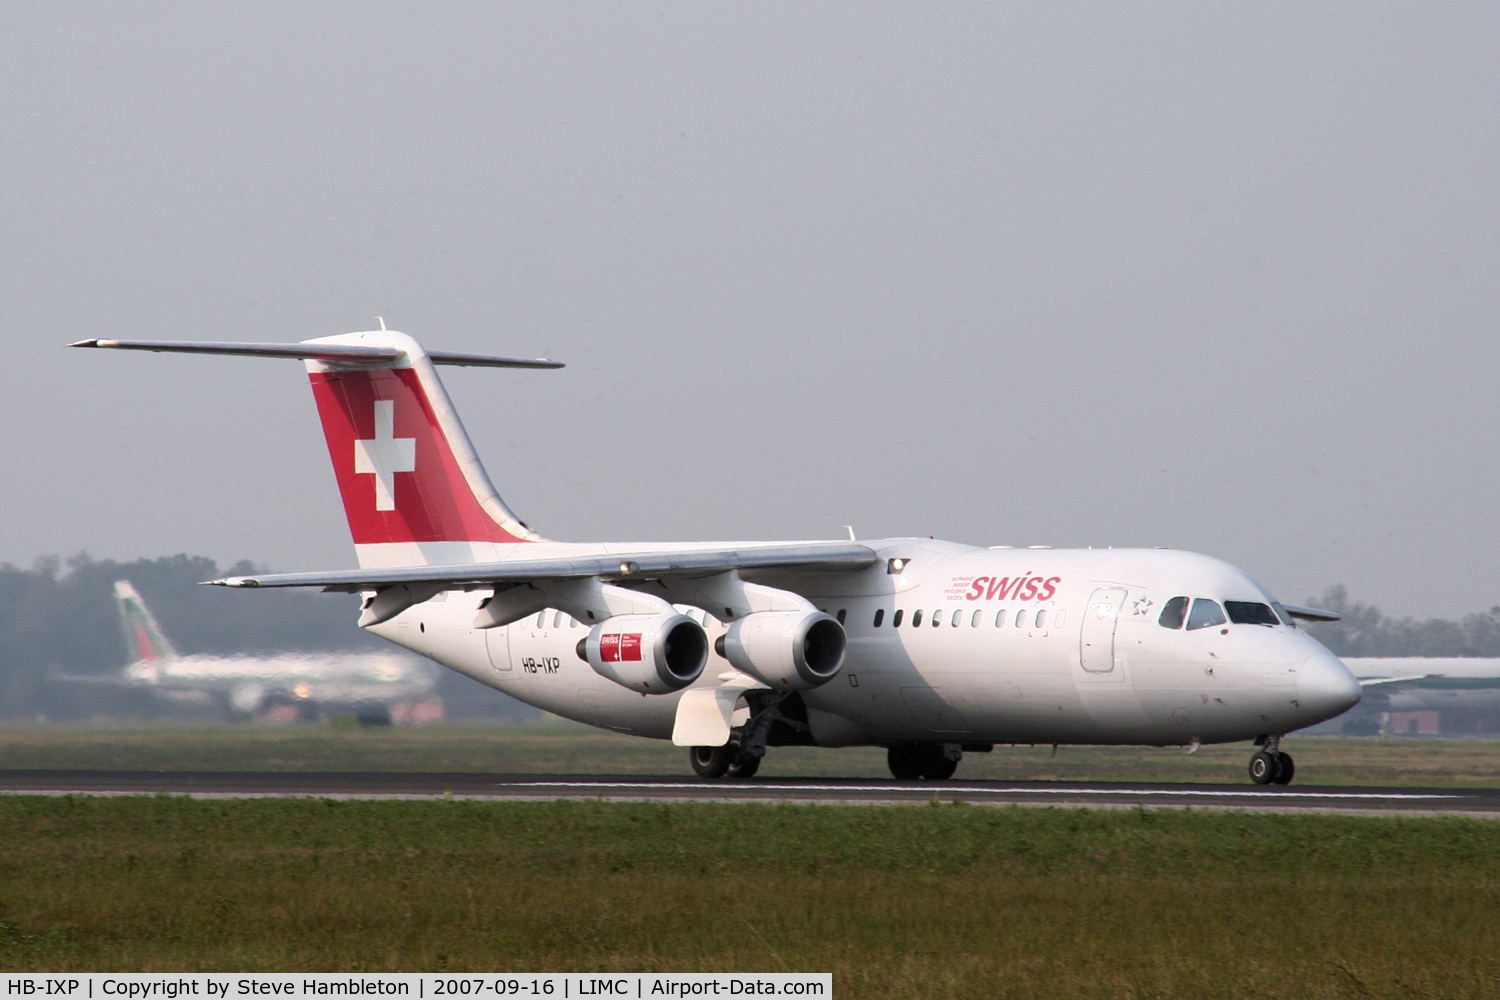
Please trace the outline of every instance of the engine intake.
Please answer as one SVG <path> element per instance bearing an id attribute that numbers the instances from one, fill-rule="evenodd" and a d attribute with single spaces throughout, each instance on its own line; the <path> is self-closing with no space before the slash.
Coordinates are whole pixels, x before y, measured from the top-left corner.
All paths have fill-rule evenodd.
<path id="1" fill-rule="evenodd" d="M 682 614 L 628 614 L 612 616 L 596 626 L 578 643 L 577 654 L 602 676 L 631 690 L 647 694 L 665 694 L 685 688 L 699 678 L 707 662 L 708 640 L 700 625 Z"/>
<path id="2" fill-rule="evenodd" d="M 846 650 L 846 638 L 843 628 L 836 619 L 825 612 L 757 612 L 733 621 L 715 644 L 716 651 L 738 669 L 753 676 L 777 690 L 802 691 L 818 687 L 833 678 L 841 668 Z"/>

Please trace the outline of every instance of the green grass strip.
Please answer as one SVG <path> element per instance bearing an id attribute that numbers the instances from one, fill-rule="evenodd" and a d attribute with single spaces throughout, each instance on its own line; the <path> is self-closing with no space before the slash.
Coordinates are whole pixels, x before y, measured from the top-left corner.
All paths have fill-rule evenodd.
<path id="1" fill-rule="evenodd" d="M 755 805 L 361 801 L 7 797 L 0 800 L 0 962 L 7 970 L 248 971 L 832 971 L 839 997 L 1494 997 L 1500 987 L 1500 823 L 1485 820 L 941 806 L 849 807 Z"/>

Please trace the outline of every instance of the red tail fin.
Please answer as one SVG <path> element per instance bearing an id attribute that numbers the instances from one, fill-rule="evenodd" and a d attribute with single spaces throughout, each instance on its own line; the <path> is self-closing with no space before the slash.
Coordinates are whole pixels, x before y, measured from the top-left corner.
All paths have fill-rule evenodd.
<path id="1" fill-rule="evenodd" d="M 327 338 L 312 342 L 401 347 L 405 354 L 379 368 L 367 364 L 308 360 L 311 382 L 351 532 L 362 566 L 382 566 L 471 561 L 495 557 L 493 546 L 544 540 L 526 527 L 505 507 L 481 466 L 429 358 L 414 341 L 398 333 L 381 331 Z"/>
<path id="2" fill-rule="evenodd" d="M 434 364 L 542 369 L 563 367 L 556 361 L 446 352 L 428 353 L 408 336 L 385 329 L 290 343 L 83 340 L 70 345 L 76 347 L 302 359 L 306 362 L 357 552 L 362 566 L 382 567 L 484 561 L 500 558 L 498 546 L 544 541 L 511 513 L 491 485 L 435 371 Z"/>

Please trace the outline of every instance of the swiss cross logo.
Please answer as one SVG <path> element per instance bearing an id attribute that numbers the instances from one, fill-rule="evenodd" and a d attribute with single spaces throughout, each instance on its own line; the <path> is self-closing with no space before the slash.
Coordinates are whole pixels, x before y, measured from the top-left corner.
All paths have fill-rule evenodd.
<path id="1" fill-rule="evenodd" d="M 416 468 L 416 438 L 395 438 L 394 433 L 395 400 L 374 400 L 374 439 L 354 440 L 355 472 L 375 475 L 375 510 L 395 510 L 395 474 L 399 472 L 413 473 Z"/>

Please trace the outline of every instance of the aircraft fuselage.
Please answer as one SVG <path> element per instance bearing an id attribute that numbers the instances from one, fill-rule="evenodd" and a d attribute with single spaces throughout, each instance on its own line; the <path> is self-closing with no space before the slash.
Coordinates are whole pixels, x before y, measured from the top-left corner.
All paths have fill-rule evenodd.
<path id="1" fill-rule="evenodd" d="M 1222 623 L 1189 629 L 1161 624 L 1164 605 L 1178 597 L 1271 606 L 1274 600 L 1246 574 L 1221 561 L 1192 553 L 1162 550 L 987 549 L 925 539 L 890 539 L 867 543 L 882 559 L 866 571 L 818 577 L 798 576 L 794 587 L 822 610 L 841 618 L 849 641 L 844 667 L 832 681 L 802 694 L 813 743 L 825 746 L 888 744 L 899 742 L 1125 744 L 1169 745 L 1228 742 L 1299 729 L 1339 714 L 1359 700 L 1359 685 L 1338 660 L 1303 630 L 1287 624 Z M 532 705 L 577 721 L 646 737 L 671 738 L 678 694 L 647 695 L 632 692 L 598 675 L 575 651 L 587 627 L 551 609 L 507 626 L 484 630 L 471 627 L 476 607 L 488 592 L 451 591 L 371 630 Z M 713 653 L 696 687 L 714 686 L 731 666 Z M 714 640 L 725 629 L 708 608 L 686 609 Z M 789 576 L 755 578 L 772 586 L 793 586 Z"/>

